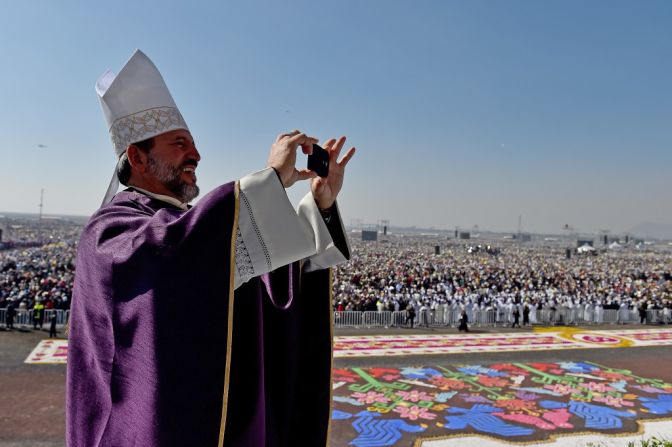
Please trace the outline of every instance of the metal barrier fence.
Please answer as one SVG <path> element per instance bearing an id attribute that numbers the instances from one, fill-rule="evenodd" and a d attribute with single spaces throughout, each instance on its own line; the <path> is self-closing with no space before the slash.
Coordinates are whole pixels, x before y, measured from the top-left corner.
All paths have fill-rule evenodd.
<path id="1" fill-rule="evenodd" d="M 63 326 L 68 322 L 70 311 L 68 310 L 54 309 L 44 310 L 43 328 L 49 327 L 52 314 L 56 313 L 56 322 L 57 326 Z M 33 309 L 25 310 L 16 309 L 13 323 L 15 327 L 34 326 L 33 317 L 34 313 Z M 6 326 L 7 309 L 3 307 L 0 311 L 0 326 Z"/>
<path id="2" fill-rule="evenodd" d="M 611 324 L 671 324 L 672 318 L 661 310 L 647 310 L 646 321 L 642 323 L 638 309 L 623 311 L 612 309 L 607 309 L 597 313 L 592 309 L 587 310 L 576 308 L 560 308 L 555 310 L 549 309 L 542 309 L 531 315 L 531 323 L 537 325 L 588 325 Z M 334 327 L 389 327 L 412 326 L 406 311 L 345 311 L 343 312 L 334 312 Z M 461 311 L 453 310 L 423 310 L 415 314 L 412 325 L 421 327 L 458 326 Z M 510 313 L 493 310 L 475 310 L 467 312 L 469 326 L 486 327 L 508 326 L 512 324 L 513 318 Z M 522 324 L 523 319 L 521 315 L 518 321 Z"/>
<path id="3" fill-rule="evenodd" d="M 536 314 L 531 314 L 531 323 L 538 325 L 582 325 L 605 324 L 642 324 L 638 309 L 623 311 L 613 309 L 607 309 L 597 313 L 592 309 L 568 308 L 560 308 L 555 310 L 547 309 L 538 310 Z M 411 322 L 407 316 L 406 311 L 364 311 L 346 311 L 342 312 L 334 312 L 334 327 L 393 327 L 410 326 Z M 461 311 L 436 309 L 417 312 L 413 320 L 413 326 L 428 327 L 436 327 L 445 326 L 456 327 L 459 323 Z M 498 312 L 494 310 L 474 310 L 467 312 L 469 325 L 473 327 L 487 327 L 508 326 L 512 324 L 514 318 L 507 312 Z M 57 325 L 62 326 L 66 324 L 69 318 L 70 310 L 44 310 L 43 327 L 49 327 L 51 316 L 55 312 Z M 661 310 L 647 310 L 647 316 L 644 324 L 672 324 L 672 318 Z M 20 327 L 33 326 L 33 309 L 28 310 L 17 310 L 14 319 L 14 327 Z M 0 326 L 6 326 L 6 308 L 1 308 L 0 313 Z M 522 314 L 519 319 L 522 325 Z"/>

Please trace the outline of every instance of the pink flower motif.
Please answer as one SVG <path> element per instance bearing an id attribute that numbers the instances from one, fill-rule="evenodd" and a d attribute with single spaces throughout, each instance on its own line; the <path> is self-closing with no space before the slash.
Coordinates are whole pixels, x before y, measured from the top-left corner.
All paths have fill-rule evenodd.
<path id="1" fill-rule="evenodd" d="M 395 407 L 393 411 L 400 413 L 401 418 L 406 418 L 414 421 L 420 418 L 428 420 L 432 420 L 436 418 L 435 414 L 430 412 L 425 408 L 419 407 L 415 405 L 410 407 L 403 406 L 399 406 Z"/>
<path id="2" fill-rule="evenodd" d="M 630 407 L 634 406 L 634 403 L 623 399 L 624 398 L 607 395 L 605 396 L 596 396 L 592 399 L 597 402 L 602 402 L 608 405 L 613 407 L 620 408 L 626 406 Z"/>
<path id="3" fill-rule="evenodd" d="M 574 394 L 581 393 L 581 390 L 578 390 L 569 385 L 562 384 L 558 383 L 553 385 L 545 385 L 544 388 L 552 391 L 559 394 L 564 395 Z"/>
<path id="4" fill-rule="evenodd" d="M 517 413 L 512 414 L 502 413 L 491 413 L 495 416 L 499 417 L 503 419 L 521 423 L 526 424 L 533 425 L 541 429 L 546 430 L 551 430 L 557 428 L 553 424 L 543 420 L 537 416 L 533 416 L 525 414 Z"/>
<path id="5" fill-rule="evenodd" d="M 559 409 L 545 412 L 542 417 L 547 420 L 554 424 L 558 427 L 563 428 L 573 428 L 572 424 L 568 422 L 571 416 L 566 408 Z"/>
<path id="6" fill-rule="evenodd" d="M 604 383 L 590 382 L 586 383 L 579 384 L 579 387 L 587 389 L 593 392 L 604 393 L 611 391 L 613 391 L 613 388 Z"/>
<path id="7" fill-rule="evenodd" d="M 364 393 L 357 392 L 352 394 L 352 398 L 353 397 L 362 403 L 371 404 L 377 402 L 385 403 L 390 401 L 390 399 L 386 397 L 383 393 L 379 393 L 372 391 L 368 391 L 370 392 Z"/>
<path id="8" fill-rule="evenodd" d="M 433 397 L 425 392 L 416 390 L 412 390 L 410 391 L 397 391 L 396 394 L 404 399 L 404 400 L 412 402 L 427 401 L 433 401 Z"/>

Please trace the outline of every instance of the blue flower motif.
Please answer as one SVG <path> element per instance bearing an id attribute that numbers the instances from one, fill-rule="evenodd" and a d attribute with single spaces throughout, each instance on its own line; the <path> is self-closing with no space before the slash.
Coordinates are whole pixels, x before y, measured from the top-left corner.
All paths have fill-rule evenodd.
<path id="1" fill-rule="evenodd" d="M 412 425 L 400 419 L 379 419 L 382 414 L 374 412 L 362 411 L 356 414 L 356 419 L 352 425 L 355 430 L 359 435 L 349 443 L 357 447 L 376 447 L 393 446 L 402 438 L 402 432 L 413 433 L 423 432 L 426 429 L 417 425 Z"/>
<path id="2" fill-rule="evenodd" d="M 659 394 L 656 398 L 640 397 L 639 398 L 643 406 L 647 408 L 651 414 L 664 415 L 672 412 L 672 395 L 663 394 Z"/>
<path id="3" fill-rule="evenodd" d="M 438 371 L 432 368 L 419 368 L 407 367 L 402 369 L 401 369 L 400 373 L 404 376 L 408 378 L 417 379 L 427 379 L 433 376 L 441 376 L 442 374 Z"/>
<path id="4" fill-rule="evenodd" d="M 350 413 L 334 409 L 333 411 L 332 409 L 332 420 L 344 420 L 348 419 L 352 417 L 352 414 Z"/>
<path id="5" fill-rule="evenodd" d="M 469 375 L 486 375 L 490 377 L 508 377 L 508 374 L 504 372 L 498 371 L 494 369 L 484 367 L 480 365 L 468 365 L 468 366 L 457 368 L 461 373 Z"/>
<path id="6" fill-rule="evenodd" d="M 457 407 L 451 407 L 446 411 L 450 413 L 461 413 L 463 414 L 452 416 L 445 416 L 447 422 L 444 427 L 447 429 L 458 430 L 465 429 L 470 426 L 479 432 L 491 433 L 506 437 L 525 436 L 535 433 L 533 429 L 510 424 L 495 416 L 491 413 L 503 411 L 501 409 L 489 405 L 477 404 L 469 409 Z"/>

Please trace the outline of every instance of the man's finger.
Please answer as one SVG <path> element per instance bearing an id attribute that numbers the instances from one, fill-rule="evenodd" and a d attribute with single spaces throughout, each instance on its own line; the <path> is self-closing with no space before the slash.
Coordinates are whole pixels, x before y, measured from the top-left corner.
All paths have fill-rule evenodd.
<path id="1" fill-rule="evenodd" d="M 293 144 L 297 144 L 297 145 L 303 142 L 307 137 L 305 133 L 301 132 L 297 133 L 299 134 L 295 134 L 289 137 L 288 142 L 288 143 Z"/>
<path id="2" fill-rule="evenodd" d="M 299 130 L 294 130 L 292 131 L 287 133 L 283 133 L 277 136 L 279 137 L 276 138 L 276 142 L 278 142 L 282 139 L 286 137 L 290 137 L 298 134 L 301 133 Z"/>
<path id="3" fill-rule="evenodd" d="M 296 171 L 297 177 L 297 181 L 307 180 L 316 177 L 317 175 L 316 173 L 312 171 L 307 169 L 302 169 L 304 170 L 298 170 Z"/>
<path id="4" fill-rule="evenodd" d="M 300 145 L 302 148 L 303 153 L 307 155 L 311 155 L 313 152 L 313 144 L 315 144 L 319 141 L 318 139 L 313 137 L 307 136 L 304 142 L 301 142 Z"/>
<path id="5" fill-rule="evenodd" d="M 339 154 L 343 147 L 346 140 L 346 136 L 341 136 L 338 140 L 330 155 L 332 156 L 331 159 L 335 162 L 338 158 Z"/>
<path id="6" fill-rule="evenodd" d="M 351 147 L 346 154 L 338 164 L 342 167 L 345 167 L 349 161 L 354 155 L 356 151 L 356 147 Z"/>
<path id="7" fill-rule="evenodd" d="M 287 142 L 292 148 L 296 149 L 298 145 L 302 145 L 306 144 L 311 145 L 318 142 L 318 139 L 310 136 L 308 136 L 304 133 L 300 133 L 293 136 L 288 139 Z M 312 147 L 310 149 L 312 152 Z"/>
<path id="8" fill-rule="evenodd" d="M 302 148 L 303 153 L 307 155 L 311 155 L 313 152 L 313 144 L 315 144 L 319 141 L 318 139 L 313 137 L 307 136 L 305 142 L 300 143 Z"/>
<path id="9" fill-rule="evenodd" d="M 334 138 L 330 139 L 324 144 L 323 148 L 329 150 L 331 150 L 331 148 L 336 141 L 337 140 L 333 139 Z"/>

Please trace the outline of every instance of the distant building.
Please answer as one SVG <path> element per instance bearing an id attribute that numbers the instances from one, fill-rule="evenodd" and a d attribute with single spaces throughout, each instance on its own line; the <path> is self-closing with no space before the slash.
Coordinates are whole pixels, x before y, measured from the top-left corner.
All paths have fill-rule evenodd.
<path id="1" fill-rule="evenodd" d="M 459 239 L 461 239 L 465 240 L 470 239 L 471 236 L 469 232 L 460 232 L 459 235 Z"/>
<path id="2" fill-rule="evenodd" d="M 517 240 L 521 242 L 530 242 L 532 238 L 530 233 L 520 233 L 518 234 L 514 234 L 512 237 L 513 240 Z"/>
<path id="3" fill-rule="evenodd" d="M 377 241 L 378 237 L 378 232 L 375 230 L 362 230 L 362 241 Z"/>

